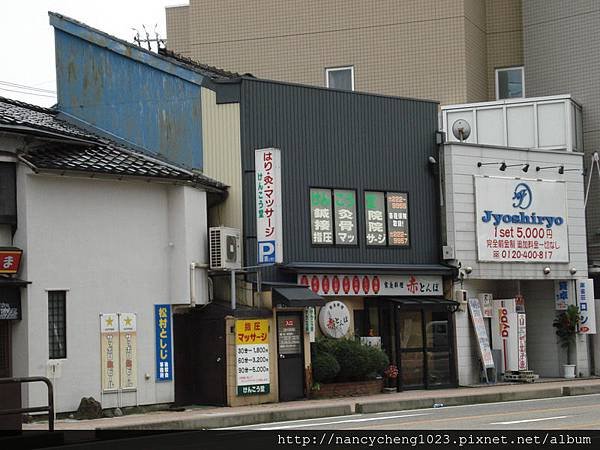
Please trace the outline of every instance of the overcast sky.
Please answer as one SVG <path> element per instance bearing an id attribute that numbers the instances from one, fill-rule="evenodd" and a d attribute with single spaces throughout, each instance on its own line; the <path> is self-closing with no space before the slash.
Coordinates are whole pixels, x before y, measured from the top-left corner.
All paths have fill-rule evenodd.
<path id="1" fill-rule="evenodd" d="M 1 48 L 0 69 L 0 96 L 11 98 L 44 106 L 51 106 L 56 102 L 55 91 L 56 91 L 53 29 L 49 24 L 47 11 L 56 12 L 80 21 L 113 35 L 132 42 L 135 32 L 130 28 L 136 28 L 142 31 L 142 23 L 153 34 L 154 25 L 158 24 L 158 30 L 161 37 L 166 37 L 165 24 L 165 6 L 187 4 L 186 0 L 19 0 L 3 2 L 0 18 L 0 44 Z M 32 87 L 37 90 L 21 88 L 14 84 Z"/>

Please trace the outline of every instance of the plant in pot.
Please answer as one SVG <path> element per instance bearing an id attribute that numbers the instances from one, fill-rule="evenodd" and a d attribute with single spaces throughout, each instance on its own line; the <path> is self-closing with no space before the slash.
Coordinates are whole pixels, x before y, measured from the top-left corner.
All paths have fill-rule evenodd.
<path id="1" fill-rule="evenodd" d="M 573 344 L 575 344 L 575 338 L 577 333 L 580 316 L 579 308 L 574 305 L 569 305 L 567 309 L 559 313 L 555 319 L 552 326 L 556 328 L 556 333 L 561 347 L 565 348 L 567 352 L 567 364 L 563 365 L 563 376 L 566 378 L 575 378 L 575 364 L 572 364 L 571 359 L 571 352 Z"/>
<path id="2" fill-rule="evenodd" d="M 385 388 L 383 388 L 387 391 L 395 391 L 397 386 L 398 369 L 396 365 L 391 364 L 384 370 Z"/>

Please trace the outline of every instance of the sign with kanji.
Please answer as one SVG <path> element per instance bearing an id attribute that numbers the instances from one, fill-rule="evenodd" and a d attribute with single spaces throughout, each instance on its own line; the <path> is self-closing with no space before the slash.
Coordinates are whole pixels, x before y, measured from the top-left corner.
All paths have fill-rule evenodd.
<path id="1" fill-rule="evenodd" d="M 578 328 L 578 332 L 581 334 L 596 334 L 596 320 L 595 311 L 594 288 L 593 279 L 581 279 L 577 281 L 577 302 L 580 313 L 580 320 Z"/>
<path id="2" fill-rule="evenodd" d="M 568 280 L 554 280 L 555 292 L 555 310 L 567 310 L 569 305 L 573 303 L 573 299 L 571 297 Z"/>
<path id="3" fill-rule="evenodd" d="M 101 367 L 102 373 L 101 378 L 102 390 L 104 393 L 118 391 L 120 384 L 120 364 L 119 341 L 119 322 L 117 313 L 100 314 L 101 348 Z"/>
<path id="4" fill-rule="evenodd" d="M 120 368 L 121 366 L 120 388 L 123 390 L 137 390 L 137 358 L 136 313 L 119 313 L 119 340 L 121 361 Z"/>
<path id="5" fill-rule="evenodd" d="M 20 265 L 22 254 L 22 250 L 15 248 L 5 248 L 0 250 L 0 274 L 14 274 L 18 273 Z"/>
<path id="6" fill-rule="evenodd" d="M 299 274 L 296 279 L 298 284 L 309 287 L 312 291 L 321 296 L 334 296 L 338 295 L 349 296 L 443 296 L 442 276 L 425 275 L 400 275 L 344 274 Z"/>
<path id="7" fill-rule="evenodd" d="M 526 341 L 526 315 L 520 312 L 517 316 L 517 328 L 518 350 L 518 370 L 523 371 L 527 370 L 528 366 L 527 356 Z"/>
<path id="8" fill-rule="evenodd" d="M 364 192 L 365 206 L 366 240 L 366 246 L 385 246 L 387 243 L 385 206 L 385 194 L 382 192 Z"/>
<path id="9" fill-rule="evenodd" d="M 319 310 L 319 323 L 321 331 L 325 336 L 333 338 L 342 338 L 346 336 L 350 329 L 350 312 L 347 307 L 343 302 L 335 300 L 327 303 Z"/>
<path id="10" fill-rule="evenodd" d="M 352 190 L 346 190 L 336 189 L 333 191 L 334 205 L 335 237 L 335 241 L 337 245 L 358 245 L 357 232 L 356 201 L 356 193 Z"/>
<path id="11" fill-rule="evenodd" d="M 489 340 L 480 303 L 477 298 L 470 298 L 468 302 L 471 319 L 475 332 L 478 343 L 479 352 L 482 364 L 486 369 L 495 367 L 493 359 Z"/>
<path id="12" fill-rule="evenodd" d="M 331 189 L 310 188 L 310 195 L 311 229 L 311 242 L 315 245 L 331 245 L 334 243 L 333 224 L 333 212 L 331 194 Z"/>
<path id="13" fill-rule="evenodd" d="M 483 316 L 483 318 L 491 318 L 492 316 L 492 303 L 493 297 L 491 293 L 480 293 L 482 294 L 478 294 L 478 297 L 480 304 Z"/>
<path id="14" fill-rule="evenodd" d="M 249 319 L 247 320 L 236 320 L 235 324 L 236 342 L 236 367 L 237 395 L 247 395 L 266 394 L 270 392 L 269 335 L 269 320 Z"/>
<path id="15" fill-rule="evenodd" d="M 490 262 L 569 262 L 567 222 L 567 191 L 565 182 L 555 181 L 527 180 L 511 178 L 474 176 L 476 204 L 475 216 L 478 250 L 478 260 Z"/>
<path id="16" fill-rule="evenodd" d="M 156 344 L 156 381 L 169 381 L 173 380 L 172 347 L 171 324 L 171 305 L 166 304 L 155 305 L 155 322 Z"/>
<path id="17" fill-rule="evenodd" d="M 408 193 L 401 193 L 389 192 L 386 194 L 387 212 L 388 244 L 391 246 L 409 246 L 409 230 L 408 207 Z"/>
<path id="18" fill-rule="evenodd" d="M 255 150 L 255 182 L 257 237 L 257 254 L 258 264 L 283 263 L 282 227 L 281 162 L 280 150 L 273 148 Z"/>

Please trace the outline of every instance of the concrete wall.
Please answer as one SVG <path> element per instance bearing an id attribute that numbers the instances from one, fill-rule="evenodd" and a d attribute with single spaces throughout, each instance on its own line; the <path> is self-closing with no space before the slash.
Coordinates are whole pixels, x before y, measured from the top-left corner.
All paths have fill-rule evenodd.
<path id="1" fill-rule="evenodd" d="M 33 282 L 23 292 L 23 320 L 14 325 L 15 376 L 45 375 L 48 358 L 48 321 L 47 316 L 48 290 L 66 290 L 67 314 L 67 358 L 62 361 L 62 376 L 55 380 L 55 404 L 58 412 L 75 410 L 82 397 L 92 396 L 102 402 L 104 407 L 118 406 L 117 394 L 100 394 L 100 337 L 99 314 L 113 312 L 137 312 L 138 393 L 123 393 L 121 405 L 161 403 L 173 401 L 173 382 L 155 383 L 155 341 L 154 304 L 186 302 L 189 286 L 188 260 L 204 261 L 206 257 L 206 206 L 204 193 L 193 189 L 154 183 L 130 182 L 34 175 L 21 165 L 18 174 L 19 227 L 14 244 L 23 248 L 26 256 L 22 277 Z M 44 388 L 31 386 L 25 396 L 30 405 L 44 403 Z"/>

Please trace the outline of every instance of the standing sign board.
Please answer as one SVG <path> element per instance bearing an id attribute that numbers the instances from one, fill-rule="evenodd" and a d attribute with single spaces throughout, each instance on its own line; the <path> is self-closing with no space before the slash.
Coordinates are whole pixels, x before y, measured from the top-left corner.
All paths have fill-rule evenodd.
<path id="1" fill-rule="evenodd" d="M 122 390 L 137 390 L 137 339 L 136 332 L 137 328 L 136 321 L 136 313 L 119 313 L 119 338 L 121 361 L 121 381 L 120 386 Z"/>
<path id="2" fill-rule="evenodd" d="M 479 352 L 484 369 L 495 368 L 489 341 L 482 312 L 478 298 L 471 298 L 468 300 L 470 315 L 478 343 Z"/>
<path id="3" fill-rule="evenodd" d="M 492 348 L 501 350 L 503 366 L 502 372 L 514 371 L 518 371 L 518 329 L 517 316 L 515 299 L 502 299 L 498 300 L 493 300 L 492 323 Z"/>
<path id="4" fill-rule="evenodd" d="M 171 305 L 166 304 L 155 305 L 156 359 L 156 381 L 171 381 L 173 378 L 172 355 L 171 318 Z"/>
<path id="5" fill-rule="evenodd" d="M 480 302 L 482 313 L 484 318 L 491 318 L 492 316 L 492 303 L 493 297 L 491 293 L 483 293 L 478 295 L 478 298 Z"/>
<path id="6" fill-rule="evenodd" d="M 281 160 L 280 150 L 273 148 L 255 150 L 256 221 L 257 229 L 257 246 L 258 264 L 283 263 L 282 225 Z"/>
<path id="7" fill-rule="evenodd" d="M 593 279 L 581 279 L 577 281 L 577 299 L 580 313 L 579 334 L 596 334 L 596 323 Z"/>
<path id="8" fill-rule="evenodd" d="M 270 392 L 269 336 L 269 320 L 236 320 L 235 324 L 236 336 L 236 367 L 237 395 L 247 395 L 266 394 Z"/>
<path id="9" fill-rule="evenodd" d="M 118 314 L 114 313 L 100 314 L 101 348 L 101 368 L 102 372 L 101 377 L 102 392 L 104 393 L 117 391 L 119 387 L 120 367 L 118 320 Z"/>
<path id="10" fill-rule="evenodd" d="M 567 223 L 566 183 L 557 181 L 545 181 L 508 178 L 475 176 L 476 214 L 476 229 L 479 261 L 500 262 L 569 262 Z"/>
<path id="11" fill-rule="evenodd" d="M 527 370 L 528 363 L 527 363 L 526 340 L 526 315 L 523 313 L 518 313 L 517 316 L 517 323 L 518 345 L 518 370 L 523 371 Z"/>

